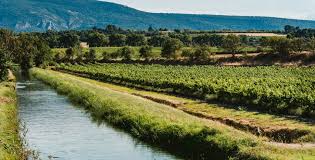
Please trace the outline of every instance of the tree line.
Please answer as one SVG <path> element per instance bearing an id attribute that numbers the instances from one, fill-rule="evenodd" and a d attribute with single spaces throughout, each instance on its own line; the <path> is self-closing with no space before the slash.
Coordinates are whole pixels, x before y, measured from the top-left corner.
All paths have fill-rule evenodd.
<path id="1" fill-rule="evenodd" d="M 289 26 L 285 26 L 284 31 L 288 36 L 286 37 L 257 37 L 239 36 L 231 34 L 225 35 L 206 33 L 199 33 L 183 30 L 176 30 L 172 31 L 165 29 L 155 29 L 151 27 L 144 31 L 126 30 L 113 25 L 107 25 L 104 29 L 96 28 L 85 30 L 55 31 L 50 30 L 42 33 L 37 32 L 27 33 L 15 33 L 9 30 L 4 29 L 0 29 L 0 76 L 2 80 L 7 73 L 7 69 L 11 63 L 19 64 L 24 71 L 33 66 L 46 66 L 50 61 L 63 62 L 84 61 L 91 62 L 96 61 L 97 54 L 95 49 L 91 49 L 86 53 L 79 47 L 80 42 L 86 42 L 92 47 L 121 47 L 118 51 L 111 53 L 104 51 L 102 55 L 103 60 L 117 59 L 119 58 L 127 60 L 131 60 L 134 56 L 135 52 L 131 46 L 135 46 L 140 47 L 139 53 L 140 58 L 147 60 L 153 59 L 157 57 L 162 57 L 166 59 L 173 59 L 184 58 L 195 61 L 205 61 L 214 54 L 210 47 L 220 48 L 225 52 L 233 55 L 247 51 L 242 50 L 249 46 L 258 48 L 255 52 L 261 53 L 266 51 L 284 56 L 288 56 L 295 53 L 300 53 L 304 51 L 315 54 L 315 29 L 301 29 L 297 27 Z M 51 48 L 67 48 L 65 55 L 57 54 L 53 56 Z M 157 55 L 153 51 L 154 47 L 161 47 L 161 54 Z"/>
<path id="2" fill-rule="evenodd" d="M 87 30 L 53 31 L 49 30 L 49 31 L 42 33 L 31 33 L 45 39 L 51 48 L 67 48 L 74 47 L 81 42 L 86 42 L 92 47 L 105 47 L 138 46 L 147 45 L 155 47 L 162 47 L 163 44 L 171 38 L 179 39 L 183 44 L 185 46 L 210 45 L 214 47 L 223 45 L 223 40 L 225 36 L 217 34 L 210 33 L 206 33 L 194 34 L 194 32 L 190 32 L 183 30 L 178 30 L 170 31 L 166 29 L 154 29 L 151 27 L 146 31 L 125 30 L 113 25 L 109 25 L 104 28 L 105 29 L 95 28 Z M 259 38 L 243 36 L 241 36 L 241 42 L 247 45 L 258 45 L 259 41 Z"/>
<path id="3" fill-rule="evenodd" d="M 42 37 L 27 33 L 23 33 L 17 34 L 5 29 L 0 29 L 0 81 L 4 81 L 7 77 L 8 71 L 12 63 L 19 64 L 22 70 L 26 70 L 34 66 L 40 67 L 47 64 L 52 58 L 51 50 L 48 44 Z"/>

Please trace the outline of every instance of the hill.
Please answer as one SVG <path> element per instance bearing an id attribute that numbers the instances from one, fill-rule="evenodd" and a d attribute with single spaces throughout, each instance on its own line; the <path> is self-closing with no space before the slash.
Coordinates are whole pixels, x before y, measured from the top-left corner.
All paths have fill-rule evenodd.
<path id="1" fill-rule="evenodd" d="M 113 3 L 106 2 L 102 2 L 95 0 L 0 0 L 0 27 L 4 27 L 12 29 L 16 31 L 44 31 L 48 29 L 62 30 L 71 29 L 81 29 L 90 28 L 95 26 L 99 27 L 103 27 L 109 24 L 113 24 L 124 28 L 137 29 L 147 29 L 150 25 L 156 28 L 168 28 L 172 29 L 176 28 L 183 29 L 206 30 L 220 30 L 224 29 L 239 30 L 248 30 L 252 29 L 257 30 L 277 30 L 281 29 L 286 25 L 299 26 L 303 28 L 315 28 L 315 21 L 298 20 L 278 18 L 266 17 L 236 16 L 204 15 L 181 14 L 150 13 L 141 11 L 125 6 Z"/>

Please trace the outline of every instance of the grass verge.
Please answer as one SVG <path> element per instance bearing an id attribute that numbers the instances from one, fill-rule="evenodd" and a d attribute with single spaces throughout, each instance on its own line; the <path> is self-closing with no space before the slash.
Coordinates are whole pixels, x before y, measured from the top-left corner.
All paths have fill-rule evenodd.
<path id="1" fill-rule="evenodd" d="M 24 152 L 19 134 L 19 122 L 17 116 L 18 116 L 17 111 L 16 99 L 15 88 L 15 83 L 13 82 L 4 82 L 0 83 L 0 159 L 3 160 L 18 160 L 25 159 Z"/>
<path id="2" fill-rule="evenodd" d="M 59 92 L 68 96 L 72 101 L 80 104 L 90 111 L 93 115 L 125 130 L 135 137 L 145 141 L 160 145 L 172 150 L 176 150 L 184 155 L 189 159 L 313 159 L 315 155 L 314 149 L 287 149 L 273 146 L 264 143 L 261 138 L 246 133 L 216 122 L 197 118 L 189 115 L 181 111 L 132 95 L 105 89 L 90 83 L 85 82 L 78 79 L 69 78 L 69 75 L 47 70 L 36 69 L 32 69 L 31 72 L 35 77 L 49 84 Z"/>

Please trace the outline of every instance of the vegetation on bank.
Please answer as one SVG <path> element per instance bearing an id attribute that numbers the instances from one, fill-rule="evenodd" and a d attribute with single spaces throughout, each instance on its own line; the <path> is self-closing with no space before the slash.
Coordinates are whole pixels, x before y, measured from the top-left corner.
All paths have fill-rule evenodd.
<path id="1" fill-rule="evenodd" d="M 14 65 L 11 64 L 18 64 L 22 70 L 26 70 L 34 66 L 43 66 L 47 65 L 49 61 L 51 61 L 52 54 L 50 49 L 46 42 L 42 38 L 28 33 L 24 33 L 16 34 L 8 30 L 0 29 L 0 81 L 7 79 L 8 69 Z"/>
<path id="2" fill-rule="evenodd" d="M 126 64 L 92 64 L 90 65 L 61 65 L 58 69 L 70 71 L 85 75 L 90 78 L 106 82 L 110 82 L 117 83 L 129 86 L 143 88 L 152 90 L 169 92 L 192 97 L 209 100 L 218 100 L 218 101 L 245 105 L 263 111 L 282 114 L 290 114 L 314 118 L 315 114 L 315 110 L 314 101 L 315 97 L 314 78 L 315 72 L 314 67 L 306 68 L 292 68 L 270 67 L 226 67 L 204 66 L 174 66 L 152 65 Z"/>
<path id="3" fill-rule="evenodd" d="M 15 84 L 14 82 L 1 82 L 0 85 L 0 159 L 3 160 L 20 160 L 25 159 L 25 154 L 22 145 L 21 139 L 19 133 L 19 125 L 16 101 Z"/>
<path id="4" fill-rule="evenodd" d="M 155 103 L 138 97 L 115 91 L 101 88 L 92 84 L 74 77 L 53 71 L 38 69 L 32 69 L 31 72 L 35 77 L 49 84 L 55 88 L 60 92 L 69 96 L 72 101 L 82 105 L 92 113 L 96 117 L 111 123 L 123 129 L 140 139 L 157 144 L 161 145 L 171 150 L 178 150 L 185 154 L 188 158 L 203 159 L 215 158 L 220 159 L 310 159 L 314 158 L 313 149 L 290 149 L 275 147 L 262 141 L 262 139 L 256 137 L 215 122 L 199 119 L 161 104 Z"/>

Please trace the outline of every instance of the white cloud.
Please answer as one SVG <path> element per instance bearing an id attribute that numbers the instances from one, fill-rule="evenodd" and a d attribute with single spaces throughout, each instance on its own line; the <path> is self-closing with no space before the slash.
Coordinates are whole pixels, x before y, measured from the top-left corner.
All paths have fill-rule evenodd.
<path id="1" fill-rule="evenodd" d="M 151 12 L 185 13 L 208 14 L 240 15 L 259 16 L 284 17 L 287 18 L 310 19 L 314 19 L 315 18 L 314 14 L 315 0 L 103 0 L 122 4 L 138 9 Z"/>

